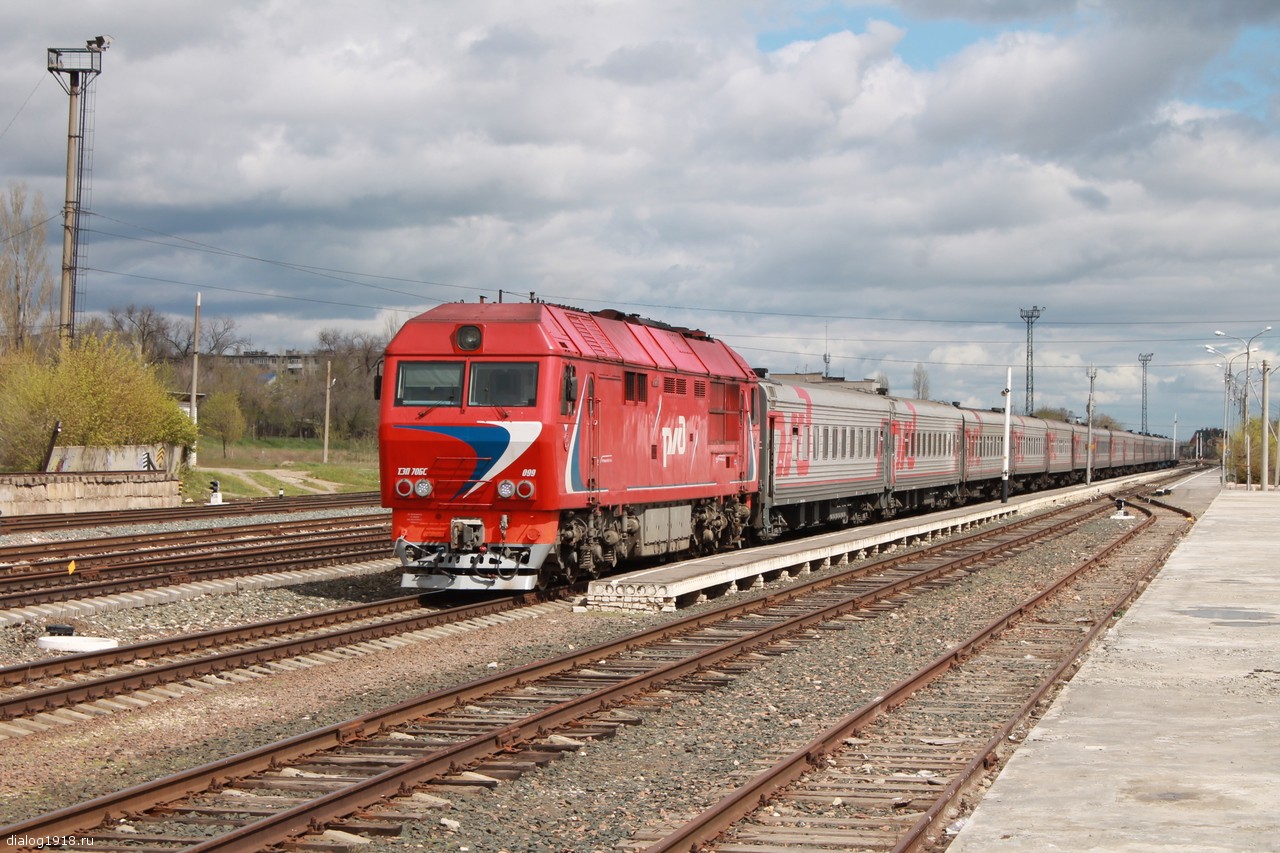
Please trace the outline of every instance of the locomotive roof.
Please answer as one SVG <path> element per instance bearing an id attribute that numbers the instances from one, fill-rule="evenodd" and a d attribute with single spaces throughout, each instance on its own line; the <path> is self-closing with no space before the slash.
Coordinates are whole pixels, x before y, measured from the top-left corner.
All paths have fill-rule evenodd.
<path id="1" fill-rule="evenodd" d="M 545 303 L 444 303 L 408 321 L 386 349 L 389 355 L 429 354 L 424 350 L 439 350 L 441 354 L 454 354 L 445 337 L 430 333 L 430 327 L 446 323 L 450 334 L 456 325 L 508 326 L 500 336 L 486 336 L 481 355 L 525 356 L 559 354 L 633 365 L 641 369 L 660 369 L 754 381 L 755 373 L 735 351 L 701 331 L 680 328 L 611 310 L 591 312 Z M 516 329 L 522 326 L 539 333 L 521 334 Z"/>

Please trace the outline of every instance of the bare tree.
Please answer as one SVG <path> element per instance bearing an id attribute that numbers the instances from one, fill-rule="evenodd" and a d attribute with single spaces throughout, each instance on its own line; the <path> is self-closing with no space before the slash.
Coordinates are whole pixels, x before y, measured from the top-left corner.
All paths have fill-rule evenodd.
<path id="1" fill-rule="evenodd" d="M 173 357 L 187 359 L 191 356 L 194 348 L 194 321 L 185 319 L 170 321 L 164 337 Z"/>
<path id="2" fill-rule="evenodd" d="M 206 317 L 201 321 L 200 348 L 201 354 L 218 356 L 250 346 L 250 339 L 238 332 L 238 323 L 233 317 Z M 194 321 L 185 319 L 173 320 L 169 326 L 167 340 L 175 355 L 185 358 L 192 354 L 194 339 Z"/>
<path id="3" fill-rule="evenodd" d="M 46 226 L 49 220 L 42 198 L 38 194 L 31 202 L 29 210 L 26 184 L 11 181 L 6 194 L 0 194 L 0 319 L 0 351 L 25 348 L 45 342 L 52 347 L 57 324 L 54 279 L 48 263 L 46 249 Z"/>
<path id="4" fill-rule="evenodd" d="M 218 356 L 249 347 L 252 343 L 248 337 L 239 333 L 237 320 L 230 317 L 213 317 L 202 323 L 201 337 L 202 353 Z"/>
<path id="5" fill-rule="evenodd" d="M 928 372 L 922 363 L 917 362 L 913 370 L 913 394 L 916 399 L 925 400 L 929 398 L 929 377 Z"/>
<path id="6" fill-rule="evenodd" d="M 316 352 L 321 358 L 332 361 L 334 383 L 331 393 L 333 425 L 337 433 L 344 437 L 366 436 L 376 432 L 377 416 L 377 404 L 372 397 L 372 378 L 378 361 L 382 358 L 389 338 L 384 335 L 359 332 L 349 333 L 334 329 L 325 329 L 318 334 Z"/>
<path id="7" fill-rule="evenodd" d="M 172 331 L 172 320 L 152 307 L 130 304 L 124 308 L 112 307 L 108 312 L 110 328 L 124 340 L 130 343 L 145 363 L 152 363 L 170 357 L 175 354 L 170 338 Z"/>

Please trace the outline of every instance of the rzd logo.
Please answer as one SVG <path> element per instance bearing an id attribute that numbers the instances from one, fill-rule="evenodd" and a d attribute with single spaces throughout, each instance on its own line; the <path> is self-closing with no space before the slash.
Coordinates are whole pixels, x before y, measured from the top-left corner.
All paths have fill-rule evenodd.
<path id="1" fill-rule="evenodd" d="M 667 467 L 669 457 L 673 455 L 684 455 L 687 447 L 686 421 L 683 415 L 677 418 L 675 427 L 663 427 L 661 433 L 663 452 L 663 467 Z"/>

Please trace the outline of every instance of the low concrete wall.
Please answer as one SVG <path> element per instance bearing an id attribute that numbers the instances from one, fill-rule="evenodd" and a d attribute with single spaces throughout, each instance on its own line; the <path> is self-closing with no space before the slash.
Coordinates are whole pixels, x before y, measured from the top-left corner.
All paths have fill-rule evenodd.
<path id="1" fill-rule="evenodd" d="M 135 472 L 107 472 L 0 474 L 0 515 L 10 516 L 131 509 L 144 509 L 177 506 L 181 503 L 180 482 L 175 476 L 161 471 Z"/>
<path id="2" fill-rule="evenodd" d="M 168 444 L 95 446 L 60 446 L 54 447 L 45 471 L 62 473 L 75 472 L 88 473 L 138 471 L 160 471 L 176 476 L 185 460 L 186 450 L 181 445 Z"/>

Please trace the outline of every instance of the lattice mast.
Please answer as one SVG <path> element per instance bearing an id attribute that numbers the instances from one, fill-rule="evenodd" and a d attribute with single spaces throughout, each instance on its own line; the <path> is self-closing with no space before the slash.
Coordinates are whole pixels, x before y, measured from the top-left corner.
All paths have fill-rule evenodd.
<path id="1" fill-rule="evenodd" d="M 1033 324 L 1040 316 L 1043 309 L 1037 305 L 1030 309 L 1020 309 L 1020 315 L 1027 325 L 1026 363 L 1025 414 L 1030 415 L 1034 414 L 1034 357 Z"/>
<path id="2" fill-rule="evenodd" d="M 1141 406 L 1141 433 L 1145 435 L 1149 435 L 1148 422 L 1148 386 L 1147 382 L 1148 370 L 1148 366 L 1153 357 L 1153 353 L 1140 353 L 1138 357 L 1142 367 Z"/>

